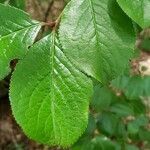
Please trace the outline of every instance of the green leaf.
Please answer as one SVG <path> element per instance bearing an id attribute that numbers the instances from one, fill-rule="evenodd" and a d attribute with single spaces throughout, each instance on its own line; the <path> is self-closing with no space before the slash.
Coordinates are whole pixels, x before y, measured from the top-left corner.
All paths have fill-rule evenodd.
<path id="1" fill-rule="evenodd" d="M 126 14 L 130 17 L 143 28 L 149 27 L 150 25 L 150 15 L 149 11 L 150 9 L 150 1 L 148 0 L 117 0 L 117 1 Z"/>
<path id="2" fill-rule="evenodd" d="M 29 17 L 29 15 L 24 12 L 20 10 L 10 6 L 6 6 L 2 4 L 0 4 L 0 80 L 4 78 L 10 71 L 9 65 L 10 61 L 17 58 L 18 59 L 19 59 L 23 58 L 27 51 L 29 46 L 32 45 L 40 29 L 41 25 L 39 22 L 32 21 Z"/>
<path id="3" fill-rule="evenodd" d="M 141 140 L 148 141 L 149 143 L 150 139 L 150 130 L 142 129 L 142 127 L 139 131 L 139 136 Z"/>
<path id="4" fill-rule="evenodd" d="M 126 144 L 125 146 L 125 150 L 139 150 L 139 148 L 134 145 L 132 145 Z"/>
<path id="5" fill-rule="evenodd" d="M 122 119 L 116 114 L 115 114 L 108 112 L 104 112 L 98 116 L 98 120 L 97 125 L 99 132 L 106 135 L 110 137 L 116 137 L 118 139 L 119 137 L 119 140 L 127 137 L 125 124 L 124 123 Z"/>
<path id="6" fill-rule="evenodd" d="M 78 142 L 71 147 L 71 150 L 121 150 L 121 146 L 120 143 L 119 143 L 112 141 L 107 137 L 103 135 L 99 135 L 101 136 L 96 136 L 93 138 L 86 137 L 80 138 Z"/>
<path id="7" fill-rule="evenodd" d="M 104 133 L 106 135 L 111 136 L 115 135 L 117 127 L 118 124 L 120 120 L 119 121 L 119 117 L 112 113 L 108 113 L 107 112 L 100 114 L 98 117 L 98 123 L 97 121 L 98 131 L 99 129 L 100 133 Z"/>
<path id="8" fill-rule="evenodd" d="M 129 102 L 132 107 L 133 107 L 134 113 L 136 116 L 143 114 L 147 113 L 146 112 L 146 107 L 143 101 L 139 99 L 135 100 L 133 100 Z"/>
<path id="9" fill-rule="evenodd" d="M 86 130 L 84 134 L 84 135 L 91 136 L 93 135 L 95 130 L 96 130 L 96 122 L 94 117 L 91 113 L 89 116 L 89 118 L 88 125 Z"/>
<path id="10" fill-rule="evenodd" d="M 85 130 L 87 125 L 88 119 L 88 113 L 90 96 L 92 95 L 92 81 L 77 69 L 67 58 L 63 52 L 56 35 L 54 33 L 50 34 L 52 35 L 45 38 L 33 46 L 30 50 L 26 57 L 18 64 L 14 73 L 12 77 L 10 91 L 10 97 L 12 109 L 14 115 L 18 124 L 22 127 L 24 132 L 31 138 L 39 142 L 53 146 L 58 145 L 66 147 L 74 143 Z"/>
<path id="11" fill-rule="evenodd" d="M 130 77 L 126 76 L 121 76 L 111 82 L 112 86 L 118 89 L 119 90 L 120 90 L 126 95 L 128 99 L 139 99 L 141 97 L 149 97 L 150 95 L 150 77 L 148 76 L 143 77 L 139 76 L 134 76 Z"/>
<path id="12" fill-rule="evenodd" d="M 60 25 L 59 32 L 60 41 L 63 46 L 64 51 L 67 56 L 80 70 L 102 82 L 106 82 L 123 73 L 123 72 L 127 65 L 129 60 L 132 56 L 134 47 L 135 39 L 135 35 L 133 25 L 131 21 L 123 12 L 115 1 L 116 0 L 78 0 L 78 3 L 76 0 L 72 0 L 67 6 L 64 11 Z"/>
<path id="13" fill-rule="evenodd" d="M 116 150 L 116 147 L 113 142 L 110 141 L 107 137 L 99 136 L 95 138 L 92 140 L 93 148 L 93 150 Z"/>
<path id="14" fill-rule="evenodd" d="M 91 138 L 87 137 L 83 137 L 85 138 L 82 138 L 76 143 L 71 147 L 71 150 L 93 150 L 93 146 L 91 142 Z"/>
<path id="15" fill-rule="evenodd" d="M 134 115 L 134 112 L 133 108 L 130 104 L 123 102 L 119 102 L 117 103 L 112 105 L 110 109 L 111 112 L 115 113 L 119 116 L 122 117 L 126 117 L 132 115 Z"/>
<path id="16" fill-rule="evenodd" d="M 3 3 L 7 0 L 0 0 L 0 3 Z"/>
<path id="17" fill-rule="evenodd" d="M 116 138 L 119 138 L 119 140 L 123 139 L 124 141 L 126 137 L 127 139 L 126 126 L 122 120 L 120 118 L 120 121 L 117 125 L 115 134 Z"/>
<path id="18" fill-rule="evenodd" d="M 25 0 L 10 0 L 9 4 L 23 10 L 25 10 Z"/>
<path id="19" fill-rule="evenodd" d="M 115 143 L 110 140 L 105 136 L 97 136 L 92 139 L 86 137 L 79 140 L 71 149 L 72 150 L 121 150 L 120 145 L 116 143 Z"/>
<path id="20" fill-rule="evenodd" d="M 111 102 L 115 100 L 113 99 L 117 99 L 117 97 L 109 88 L 105 86 L 106 87 L 101 87 L 101 85 L 99 84 L 94 87 L 94 92 L 93 97 L 91 103 L 92 108 L 94 108 L 94 111 L 99 112 L 103 110 L 105 110 L 109 109 Z"/>
<path id="21" fill-rule="evenodd" d="M 143 116 L 140 116 L 133 121 L 128 124 L 128 132 L 131 134 L 137 134 L 139 131 L 141 129 L 139 128 L 148 124 L 148 118 L 147 117 L 142 115 Z"/>
<path id="22" fill-rule="evenodd" d="M 87 138 L 86 138 L 84 139 L 83 139 L 77 143 L 73 146 L 72 145 L 71 150 L 93 150 L 93 145 L 91 143 L 91 139 Z"/>
<path id="23" fill-rule="evenodd" d="M 141 44 L 141 49 L 149 52 L 150 50 L 150 38 L 147 38 L 143 40 Z"/>

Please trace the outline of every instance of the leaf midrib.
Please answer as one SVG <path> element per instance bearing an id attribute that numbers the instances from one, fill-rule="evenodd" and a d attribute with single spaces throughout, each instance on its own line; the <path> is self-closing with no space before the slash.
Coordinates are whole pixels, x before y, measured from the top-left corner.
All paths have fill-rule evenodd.
<path id="1" fill-rule="evenodd" d="M 54 62 L 55 50 L 55 32 L 54 30 L 51 34 L 51 37 L 52 41 L 51 42 L 52 46 L 50 48 L 50 66 L 52 66 L 51 73 L 50 71 L 51 77 L 50 84 L 51 94 L 52 92 L 51 106 L 52 120 L 53 125 L 54 135 L 55 141 L 56 139 L 56 127 L 55 123 L 56 125 L 55 120 L 55 113 L 54 100 L 55 96 L 54 91 L 54 85 L 53 80 L 54 68 L 53 70 L 54 66 Z"/>
<path id="2" fill-rule="evenodd" d="M 98 54 L 101 49 L 101 47 L 98 41 L 99 41 L 99 36 L 97 32 L 98 31 L 97 24 L 96 20 L 95 13 L 92 0 L 89 0 L 91 11 L 92 16 L 93 20 L 94 27 L 96 39 L 96 44 L 98 48 L 97 52 L 98 50 Z M 101 56 L 102 55 L 99 55 L 99 59 Z M 98 80 L 101 81 L 101 79 Z M 99 60 L 101 60 L 100 58 Z M 100 64 L 100 63 L 99 62 L 99 64 Z M 101 68 L 101 67 L 100 66 L 100 68 Z M 102 76 L 101 77 L 102 79 Z"/>
<path id="3" fill-rule="evenodd" d="M 99 37 L 97 33 L 97 29 L 98 31 L 97 27 L 96 23 L 97 24 L 96 20 L 95 13 L 93 6 L 93 4 L 92 0 L 89 0 L 91 11 L 92 9 L 92 14 L 91 12 L 94 24 L 95 33 L 96 37 L 96 42 L 97 46 L 101 48 L 101 47 L 98 41 L 99 41 Z"/>

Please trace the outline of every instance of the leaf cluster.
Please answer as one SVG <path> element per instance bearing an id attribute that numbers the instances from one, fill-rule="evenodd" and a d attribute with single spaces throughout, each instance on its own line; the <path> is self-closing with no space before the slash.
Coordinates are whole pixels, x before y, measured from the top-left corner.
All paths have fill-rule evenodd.
<path id="1" fill-rule="evenodd" d="M 150 1 L 146 0 L 133 0 L 135 1 L 127 0 L 71 0 L 56 21 L 51 23 L 47 22 L 41 22 L 31 19 L 29 15 L 23 11 L 25 7 L 25 1 L 14 0 L 6 1 L 1 0 L 0 8 L 0 81 L 11 72 L 10 65 L 11 60 L 17 59 L 18 63 L 13 72 L 11 79 L 9 96 L 13 114 L 17 122 L 28 137 L 38 142 L 52 146 L 68 147 L 72 145 L 71 149 L 74 150 L 134 150 L 150 147 L 149 110 L 150 109 L 148 100 L 150 96 L 150 77 L 130 76 L 128 72 L 130 60 L 134 57 L 135 51 L 135 43 L 138 32 L 150 26 L 150 22 L 149 11 Z M 37 36 L 41 28 L 47 25 L 52 28 L 52 32 L 42 39 L 36 41 Z M 143 42 L 142 46 L 148 45 Z"/>

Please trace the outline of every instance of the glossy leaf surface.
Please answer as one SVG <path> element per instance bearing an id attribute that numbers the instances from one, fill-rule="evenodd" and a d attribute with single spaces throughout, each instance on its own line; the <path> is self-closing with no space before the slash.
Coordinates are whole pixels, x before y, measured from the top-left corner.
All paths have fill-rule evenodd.
<path id="1" fill-rule="evenodd" d="M 81 70 L 87 74 L 93 77 L 102 82 L 106 82 L 112 79 L 118 75 L 122 74 L 127 65 L 129 60 L 132 56 L 135 40 L 133 25 L 131 21 L 123 12 L 118 5 L 115 0 L 78 0 L 78 3 L 76 0 L 72 0 L 65 9 L 62 18 L 60 25 L 59 33 L 60 41 L 68 58 Z"/>
<path id="2" fill-rule="evenodd" d="M 20 10 L 10 6 L 6 6 L 2 4 L 0 4 L 0 80 L 4 78 L 10 71 L 9 64 L 11 60 L 15 59 L 19 59 L 23 58 L 27 51 L 28 51 L 28 47 L 32 45 L 40 29 L 41 25 L 39 22 L 34 21 L 30 19 L 29 15 L 24 12 Z"/>
<path id="3" fill-rule="evenodd" d="M 92 84 L 91 80 L 78 70 L 67 58 L 63 52 L 55 33 L 52 33 L 51 35 L 45 38 L 33 46 L 30 50 L 28 54 L 17 66 L 12 78 L 11 84 L 10 97 L 13 113 L 17 121 L 23 129 L 26 134 L 33 139 L 42 143 L 47 144 L 52 146 L 59 145 L 65 147 L 70 145 L 75 142 L 84 131 L 86 129 L 88 120 L 88 113 L 90 96 L 92 96 Z"/>
<path id="4" fill-rule="evenodd" d="M 128 16 L 129 16 L 137 23 L 143 28 L 149 27 L 150 25 L 150 11 L 149 13 L 150 7 L 150 0 L 117 0 L 119 4 L 124 11 L 125 12 L 126 12 Z"/>

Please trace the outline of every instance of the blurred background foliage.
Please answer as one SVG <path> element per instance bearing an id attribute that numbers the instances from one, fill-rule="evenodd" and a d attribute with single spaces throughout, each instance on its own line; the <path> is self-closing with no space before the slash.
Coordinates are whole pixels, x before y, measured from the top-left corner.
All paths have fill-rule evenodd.
<path id="1" fill-rule="evenodd" d="M 73 146 L 68 149 L 73 150 L 150 150 L 150 29 L 146 29 L 142 32 L 138 26 L 133 23 L 135 30 L 138 34 L 135 49 L 135 56 L 130 62 L 130 64 L 123 75 L 115 79 L 106 85 L 103 85 L 97 81 L 93 80 L 94 89 L 94 93 L 91 99 L 89 114 L 89 122 L 87 128 L 85 132 L 80 138 Z M 59 147 L 51 148 L 47 146 L 41 145 L 28 139 L 22 132 L 20 128 L 16 124 L 11 115 L 11 111 L 9 105 L 8 97 L 9 79 L 9 75 L 7 78 L 0 82 L 0 150 L 59 150 Z M 23 10 L 29 13 L 32 18 L 41 21 L 46 22 L 50 22 L 55 21 L 69 0 L 0 0 L 0 3 L 8 4 Z M 39 37 L 42 37 L 50 33 L 50 29 L 46 27 L 41 30 Z M 16 62 L 12 62 L 11 66 L 13 71 Z"/>

